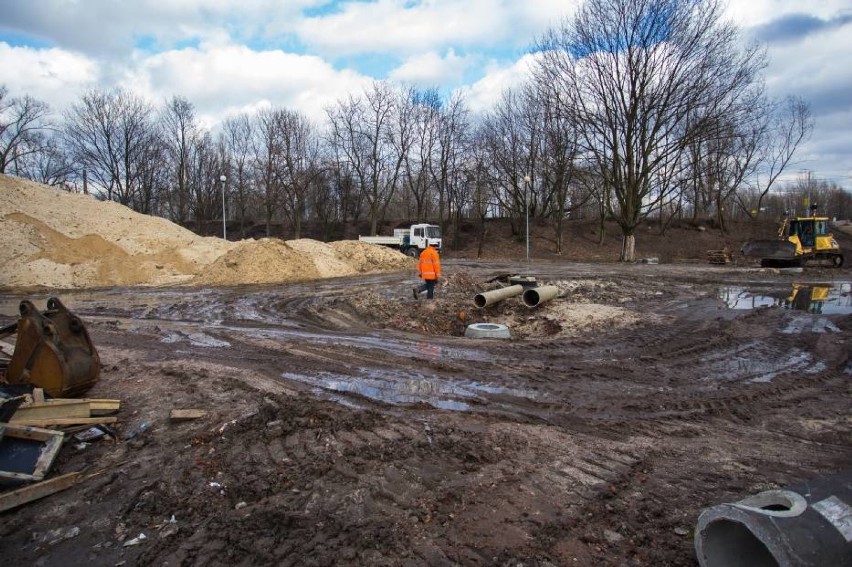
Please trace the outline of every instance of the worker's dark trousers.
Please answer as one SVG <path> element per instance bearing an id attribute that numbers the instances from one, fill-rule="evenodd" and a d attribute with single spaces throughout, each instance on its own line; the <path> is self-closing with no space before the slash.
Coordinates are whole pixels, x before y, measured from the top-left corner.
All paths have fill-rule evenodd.
<path id="1" fill-rule="evenodd" d="M 427 291 L 427 299 L 433 299 L 434 291 L 435 284 L 436 280 L 424 280 L 423 284 L 418 287 L 418 292 L 422 293 L 423 291 Z"/>

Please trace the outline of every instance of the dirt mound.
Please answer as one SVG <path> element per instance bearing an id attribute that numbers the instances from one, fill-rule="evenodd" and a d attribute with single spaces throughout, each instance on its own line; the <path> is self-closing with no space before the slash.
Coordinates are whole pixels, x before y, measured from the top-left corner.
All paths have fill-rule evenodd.
<path id="1" fill-rule="evenodd" d="M 286 242 L 272 239 L 248 240 L 234 243 L 213 237 L 201 237 L 165 219 L 139 214 L 117 203 L 99 201 L 90 196 L 64 192 L 22 179 L 0 175 L 0 238 L 4 244 L 0 252 L 0 261 L 5 268 L 0 275 L 0 288 L 29 288 L 42 287 L 58 289 L 138 285 L 230 285 L 283 282 L 350 275 L 354 273 L 412 268 L 412 261 L 398 252 L 357 242 L 347 242 L 338 247 L 307 239 Z"/>
<path id="2" fill-rule="evenodd" d="M 403 297 L 389 297 L 387 292 L 372 292 L 336 300 L 323 307 L 328 318 L 334 320 L 340 311 L 351 312 L 360 320 L 378 328 L 388 328 L 429 335 L 462 336 L 467 326 L 476 323 L 493 323 L 507 325 L 515 339 L 548 339 L 576 337 L 607 329 L 630 328 L 644 321 L 637 313 L 621 304 L 655 296 L 656 289 L 636 289 L 631 285 L 609 281 L 577 280 L 542 281 L 542 285 L 554 285 L 560 288 L 559 296 L 535 309 L 526 308 L 518 296 L 481 309 L 475 308 L 473 298 L 479 292 L 497 289 L 506 284 L 498 282 L 484 283 L 468 272 L 459 271 L 442 278 L 436 290 L 434 300 L 411 301 L 409 287 Z"/>
<path id="3" fill-rule="evenodd" d="M 305 256 L 289 247 L 284 241 L 268 238 L 257 241 L 248 240 L 239 242 L 237 246 L 203 269 L 196 280 L 200 283 L 226 285 L 237 282 L 255 284 L 314 279 L 319 278 L 319 272 L 308 262 L 304 262 Z"/>
<path id="4" fill-rule="evenodd" d="M 349 264 L 359 273 L 367 273 L 375 270 L 375 266 L 383 266 L 383 270 L 393 270 L 411 268 L 417 266 L 415 261 L 400 253 L 385 247 L 368 244 L 357 241 L 337 241 L 329 244 L 337 256 Z"/>

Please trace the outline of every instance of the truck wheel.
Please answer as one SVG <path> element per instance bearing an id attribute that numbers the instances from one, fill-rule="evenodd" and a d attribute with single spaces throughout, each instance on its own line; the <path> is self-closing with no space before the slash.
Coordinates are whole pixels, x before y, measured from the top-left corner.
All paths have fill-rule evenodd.
<path id="1" fill-rule="evenodd" d="M 842 267 L 844 262 L 844 256 L 841 254 L 836 254 L 831 257 L 831 262 L 833 267 L 838 268 Z"/>
<path id="2" fill-rule="evenodd" d="M 405 250 L 405 255 L 415 259 L 419 257 L 419 252 L 417 248 L 413 247 L 409 247 L 409 248 Z"/>

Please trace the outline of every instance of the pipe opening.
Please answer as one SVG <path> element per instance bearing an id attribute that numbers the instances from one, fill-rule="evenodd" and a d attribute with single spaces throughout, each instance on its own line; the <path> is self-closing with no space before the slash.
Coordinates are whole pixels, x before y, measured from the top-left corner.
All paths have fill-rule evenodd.
<path id="1" fill-rule="evenodd" d="M 778 567 L 778 562 L 763 542 L 744 524 L 729 520 L 718 520 L 708 524 L 701 533 L 703 544 L 702 549 L 705 561 L 703 565 L 710 567 Z"/>
<path id="2" fill-rule="evenodd" d="M 535 306 L 539 304 L 540 300 L 540 296 L 538 292 L 534 289 L 530 289 L 525 292 L 523 297 L 523 301 L 529 306 Z"/>
<path id="3" fill-rule="evenodd" d="M 795 492 L 787 490 L 772 490 L 763 492 L 741 501 L 735 504 L 741 508 L 747 508 L 767 515 L 781 517 L 794 517 L 803 513 L 807 507 L 807 503 L 801 495 Z"/>
<path id="4" fill-rule="evenodd" d="M 479 308 L 485 307 L 487 304 L 487 300 L 483 294 L 477 294 L 474 298 L 474 302 L 476 307 Z"/>

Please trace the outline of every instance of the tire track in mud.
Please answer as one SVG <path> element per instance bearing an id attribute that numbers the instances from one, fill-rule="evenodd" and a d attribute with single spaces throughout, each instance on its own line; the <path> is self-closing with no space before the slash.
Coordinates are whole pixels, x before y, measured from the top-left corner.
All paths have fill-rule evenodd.
<path id="1" fill-rule="evenodd" d="M 138 522 L 148 514 L 156 518 L 175 505 L 183 511 L 183 522 L 205 516 L 204 524 L 193 528 L 197 536 L 179 541 L 155 539 L 143 554 L 145 564 L 174 559 L 201 561 L 222 552 L 222 540 L 244 559 L 289 564 L 288 558 L 310 556 L 318 564 L 357 552 L 357 563 L 379 564 L 412 554 L 429 563 L 491 563 L 496 555 L 525 556 L 546 525 L 559 532 L 612 485 L 624 482 L 643 455 L 645 448 L 629 442 L 604 442 L 593 436 L 556 431 L 549 427 L 516 425 L 500 422 L 445 419 L 427 415 L 423 422 L 407 423 L 385 417 L 357 414 L 339 421 L 315 402 L 301 408 L 297 424 L 292 421 L 296 401 L 277 399 L 265 405 L 259 414 L 236 424 L 221 434 L 196 444 L 183 463 L 173 463 L 164 481 L 146 488 L 137 505 L 130 504 L 123 520 Z M 194 474 L 197 467 L 206 472 L 193 484 L 195 491 L 203 490 L 210 478 L 223 487 L 221 498 L 187 498 L 183 485 L 175 480 Z M 238 531 L 222 529 L 241 516 Z M 361 555 L 368 539 L 375 555 Z"/>

